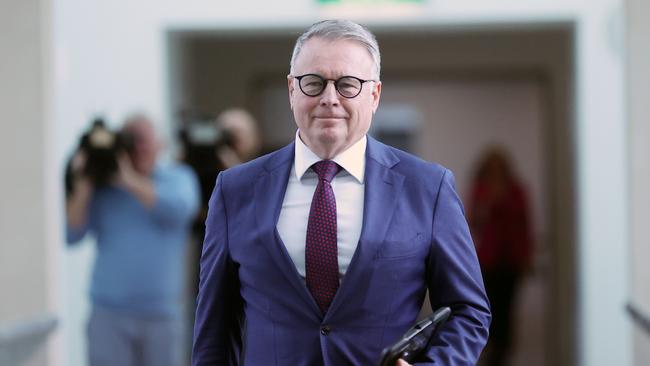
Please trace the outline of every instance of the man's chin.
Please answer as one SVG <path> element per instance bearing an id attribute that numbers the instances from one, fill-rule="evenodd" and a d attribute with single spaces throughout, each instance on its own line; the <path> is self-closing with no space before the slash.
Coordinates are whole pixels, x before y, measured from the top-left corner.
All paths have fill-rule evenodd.
<path id="1" fill-rule="evenodd" d="M 328 156 L 324 158 L 332 158 L 339 154 L 347 148 L 348 141 L 346 140 L 344 136 L 329 136 L 321 135 L 318 140 L 318 144 L 320 145 L 319 151 L 320 150 Z"/>
<path id="2" fill-rule="evenodd" d="M 331 131 L 323 131 L 319 134 L 318 139 L 321 144 L 325 146 L 334 146 L 341 145 L 345 143 L 345 136 L 339 132 L 330 130 Z"/>

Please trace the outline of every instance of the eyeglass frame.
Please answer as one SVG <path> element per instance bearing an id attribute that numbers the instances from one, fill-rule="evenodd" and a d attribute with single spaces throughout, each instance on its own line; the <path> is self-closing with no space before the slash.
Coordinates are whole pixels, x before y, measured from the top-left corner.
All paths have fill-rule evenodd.
<path id="1" fill-rule="evenodd" d="M 298 82 L 299 88 L 303 94 L 309 97 L 315 97 L 319 96 L 324 92 L 328 85 L 329 81 L 333 81 L 334 87 L 338 94 L 347 99 L 352 99 L 357 97 L 361 92 L 363 88 L 363 84 L 367 82 L 378 82 L 378 80 L 373 79 L 369 79 L 365 80 L 354 76 L 348 75 L 343 76 L 337 79 L 327 79 L 320 75 L 312 73 L 310 73 L 297 76 L 293 75 L 289 75 L 290 77 L 295 78 Z M 312 95 L 309 94 L 304 91 L 301 84 L 301 79 L 307 76 L 314 76 L 320 78 L 324 83 L 323 87 L 319 93 Z M 339 90 L 338 86 L 338 82 L 346 78 L 350 78 L 355 79 L 360 82 L 360 87 L 358 93 L 353 96 L 346 96 L 342 94 Z"/>

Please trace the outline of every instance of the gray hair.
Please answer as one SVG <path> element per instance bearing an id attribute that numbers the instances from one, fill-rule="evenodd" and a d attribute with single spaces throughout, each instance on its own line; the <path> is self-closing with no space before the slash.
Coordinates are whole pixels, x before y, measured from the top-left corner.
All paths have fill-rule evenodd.
<path id="1" fill-rule="evenodd" d="M 365 47 L 372 58 L 374 63 L 374 77 L 379 80 L 380 74 L 380 68 L 381 60 L 378 43 L 374 35 L 366 28 L 354 22 L 347 20 L 324 20 L 314 24 L 298 38 L 294 47 L 290 63 L 290 72 L 293 73 L 295 62 L 305 43 L 310 39 L 314 37 L 320 38 L 331 41 L 346 40 L 356 41 Z"/>

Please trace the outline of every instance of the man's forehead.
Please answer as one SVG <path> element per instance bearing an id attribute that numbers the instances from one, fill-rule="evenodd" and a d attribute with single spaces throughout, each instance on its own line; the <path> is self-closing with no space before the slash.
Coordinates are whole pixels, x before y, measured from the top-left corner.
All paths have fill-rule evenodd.
<path id="1" fill-rule="evenodd" d="M 156 139 L 156 135 L 155 128 L 153 124 L 150 120 L 144 119 L 139 119 L 128 122 L 124 127 L 123 130 L 132 134 L 136 138 L 138 142 L 145 142 L 152 141 Z"/>
<path id="2" fill-rule="evenodd" d="M 297 56 L 296 63 L 297 72 L 312 73 L 330 73 L 343 75 L 352 73 L 355 74 L 371 72 L 374 67 L 372 57 L 364 45 L 358 41 L 347 39 L 343 39 L 331 40 L 318 37 L 314 37 L 305 42 L 299 55 Z"/>

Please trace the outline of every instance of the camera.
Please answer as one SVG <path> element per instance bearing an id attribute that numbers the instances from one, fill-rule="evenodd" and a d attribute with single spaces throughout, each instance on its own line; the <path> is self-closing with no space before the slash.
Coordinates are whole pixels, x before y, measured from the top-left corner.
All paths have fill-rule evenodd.
<path id="1" fill-rule="evenodd" d="M 207 116 L 199 116 L 183 121 L 183 126 L 179 132 L 180 139 L 186 150 L 203 149 L 208 149 L 215 151 L 220 147 L 226 145 L 232 145 L 233 141 L 233 137 L 231 133 L 215 122 L 215 119 Z"/>
<path id="2" fill-rule="evenodd" d="M 95 186 L 100 187 L 108 185 L 117 172 L 118 168 L 118 155 L 123 152 L 132 154 L 134 146 L 134 136 L 129 133 L 114 131 L 108 128 L 103 118 L 98 117 L 93 120 L 90 128 L 81 136 L 78 147 L 78 150 L 83 152 L 86 156 L 86 161 L 81 174 L 88 177 Z M 72 157 L 67 163 L 65 180 L 66 190 L 68 194 L 72 193 L 74 173 L 79 173 L 72 171 Z"/>
<path id="3" fill-rule="evenodd" d="M 221 162 L 218 156 L 218 151 L 223 147 L 232 147 L 234 141 L 234 137 L 232 133 L 219 125 L 213 117 L 205 115 L 194 115 L 186 117 L 183 122 L 182 128 L 179 130 L 178 135 L 183 148 L 183 161 L 189 165 L 197 174 L 200 178 L 202 185 L 206 184 L 210 187 L 204 187 L 206 192 L 211 189 L 214 183 L 215 172 L 225 169 L 223 162 Z"/>
<path id="4" fill-rule="evenodd" d="M 178 136 L 182 145 L 183 153 L 182 161 L 191 167 L 198 176 L 201 189 L 202 203 L 206 208 L 215 182 L 216 173 L 226 168 L 226 165 L 221 160 L 218 155 L 219 150 L 224 147 L 232 147 L 236 139 L 231 132 L 220 125 L 215 117 L 211 115 L 187 111 L 182 111 L 181 116 L 181 127 L 178 132 Z M 198 225 L 203 226 L 202 221 Z"/>

